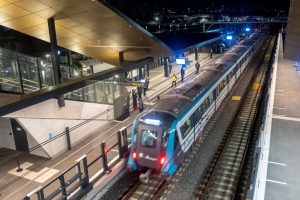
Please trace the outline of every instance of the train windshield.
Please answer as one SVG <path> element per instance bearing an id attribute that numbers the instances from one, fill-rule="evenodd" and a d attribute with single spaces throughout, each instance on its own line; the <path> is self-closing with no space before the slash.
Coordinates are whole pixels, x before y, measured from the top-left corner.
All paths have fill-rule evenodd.
<path id="1" fill-rule="evenodd" d="M 152 131 L 148 130 L 144 130 L 144 128 L 141 132 L 141 146 L 149 148 L 156 148 L 157 138 L 157 132 Z"/>

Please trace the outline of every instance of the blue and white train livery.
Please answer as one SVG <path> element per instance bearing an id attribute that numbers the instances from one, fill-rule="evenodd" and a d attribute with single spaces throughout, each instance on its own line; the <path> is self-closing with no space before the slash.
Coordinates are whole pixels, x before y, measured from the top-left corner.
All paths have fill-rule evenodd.
<path id="1" fill-rule="evenodd" d="M 214 63 L 206 66 L 202 68 L 200 73 L 190 80 L 188 80 L 167 94 L 150 109 L 145 111 L 136 117 L 132 129 L 130 155 L 128 160 L 127 167 L 133 170 L 145 168 L 164 174 L 173 175 L 184 156 L 194 142 L 201 133 L 204 126 L 216 110 L 242 73 L 261 45 L 266 36 L 265 31 L 261 31 L 251 35 L 251 36 L 233 47 Z"/>

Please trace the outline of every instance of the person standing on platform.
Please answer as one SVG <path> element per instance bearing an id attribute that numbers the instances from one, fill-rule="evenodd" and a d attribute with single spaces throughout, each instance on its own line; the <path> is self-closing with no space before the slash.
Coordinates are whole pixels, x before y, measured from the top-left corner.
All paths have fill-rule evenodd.
<path id="1" fill-rule="evenodd" d="M 145 97 L 146 95 L 147 87 L 147 83 L 145 82 L 143 86 L 143 93 Z"/>
<path id="2" fill-rule="evenodd" d="M 144 108 L 144 105 L 142 99 L 140 99 L 139 102 L 139 111 L 140 113 L 143 112 Z"/>
<path id="3" fill-rule="evenodd" d="M 160 96 L 158 94 L 156 98 L 157 100 L 158 102 L 160 100 Z"/>
<path id="4" fill-rule="evenodd" d="M 175 88 L 176 86 L 177 76 L 173 73 L 171 80 L 172 78 L 172 88 L 175 84 Z"/>
<path id="5" fill-rule="evenodd" d="M 199 73 L 200 66 L 200 63 L 197 61 L 195 65 L 196 72 L 194 73 L 197 74 Z"/>
<path id="6" fill-rule="evenodd" d="M 139 100 L 143 97 L 142 96 L 143 91 L 142 90 L 144 89 L 140 86 L 137 87 L 138 100 Z"/>
<path id="7" fill-rule="evenodd" d="M 171 74 L 172 70 L 172 64 L 170 62 L 169 67 L 169 74 Z"/>
<path id="8" fill-rule="evenodd" d="M 150 79 L 148 76 L 145 76 L 145 81 L 146 89 L 148 90 L 149 89 Z"/>
<path id="9" fill-rule="evenodd" d="M 133 108 L 134 112 L 137 108 L 137 94 L 135 90 L 133 88 L 132 90 L 132 96 Z"/>
<path id="10" fill-rule="evenodd" d="M 183 83 L 184 79 L 185 72 L 185 68 L 184 64 L 181 68 L 181 72 L 180 70 L 181 76 L 181 80 Z"/>

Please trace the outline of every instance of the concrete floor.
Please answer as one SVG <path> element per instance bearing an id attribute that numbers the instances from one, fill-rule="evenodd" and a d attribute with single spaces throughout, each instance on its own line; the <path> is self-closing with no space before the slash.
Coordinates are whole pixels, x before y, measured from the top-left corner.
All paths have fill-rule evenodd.
<path id="1" fill-rule="evenodd" d="M 300 161 L 300 97 L 300 75 L 293 66 L 294 62 L 280 58 L 279 61 L 276 81 L 275 98 L 273 110 L 273 116 L 271 134 L 270 151 L 269 155 L 268 168 L 266 182 L 265 200 L 280 200 L 284 199 L 289 200 L 295 200 L 300 198 L 300 175 L 299 171 Z"/>

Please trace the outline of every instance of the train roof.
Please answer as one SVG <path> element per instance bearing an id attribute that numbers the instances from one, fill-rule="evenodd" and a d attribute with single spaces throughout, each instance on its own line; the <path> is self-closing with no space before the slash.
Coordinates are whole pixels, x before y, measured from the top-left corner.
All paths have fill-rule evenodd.
<path id="1" fill-rule="evenodd" d="M 174 94 L 175 95 L 170 95 L 166 96 L 153 106 L 151 110 L 154 111 L 165 112 L 170 114 L 175 117 L 176 117 L 181 114 L 186 107 L 191 103 L 191 100 L 179 94 L 178 95 Z"/>
<path id="2" fill-rule="evenodd" d="M 204 91 L 204 90 L 212 81 L 215 77 L 219 77 L 223 74 L 225 69 L 226 69 L 238 60 L 241 55 L 255 42 L 257 38 L 260 34 L 256 34 L 250 38 L 245 40 L 236 46 L 232 48 L 213 64 L 208 65 L 202 68 L 200 73 L 196 76 L 190 80 L 186 80 L 185 82 L 174 89 L 167 93 L 167 95 L 158 102 L 152 107 L 151 111 L 158 112 L 163 112 L 168 113 L 177 118 L 193 100 Z"/>

